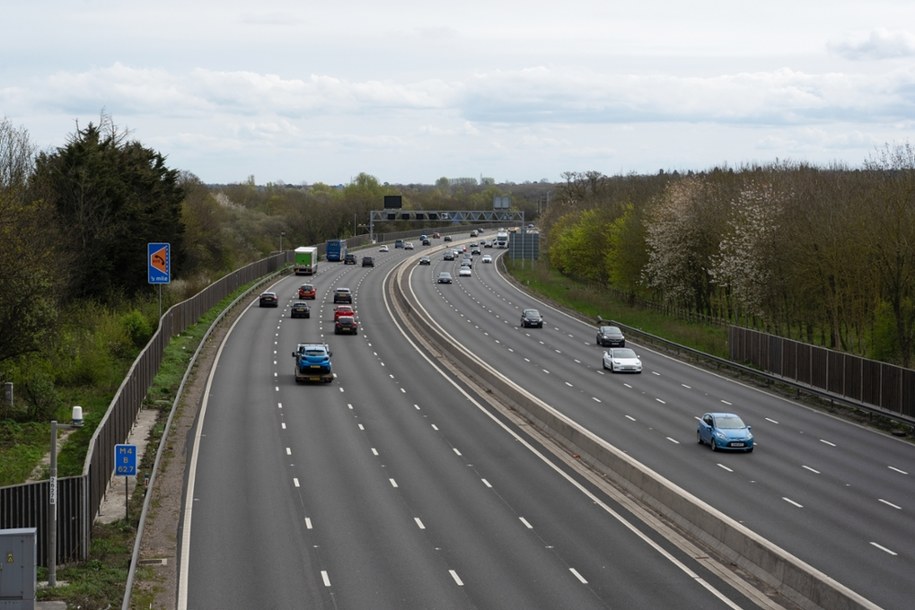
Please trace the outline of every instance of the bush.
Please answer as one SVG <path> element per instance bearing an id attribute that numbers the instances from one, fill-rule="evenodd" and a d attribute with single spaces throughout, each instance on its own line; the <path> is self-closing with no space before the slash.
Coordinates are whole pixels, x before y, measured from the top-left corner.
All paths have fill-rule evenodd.
<path id="1" fill-rule="evenodd" d="M 134 309 L 121 316 L 121 324 L 126 334 L 133 346 L 137 349 L 141 349 L 146 345 L 153 332 L 152 324 L 138 309 Z"/>

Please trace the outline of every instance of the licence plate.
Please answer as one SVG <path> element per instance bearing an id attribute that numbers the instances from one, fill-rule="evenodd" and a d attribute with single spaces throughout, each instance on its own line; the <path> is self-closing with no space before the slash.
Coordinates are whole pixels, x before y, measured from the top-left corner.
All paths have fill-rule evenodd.
<path id="1" fill-rule="evenodd" d="M 729 446 L 736 447 L 744 447 L 746 443 L 742 442 L 733 442 L 729 444 L 731 445 Z"/>

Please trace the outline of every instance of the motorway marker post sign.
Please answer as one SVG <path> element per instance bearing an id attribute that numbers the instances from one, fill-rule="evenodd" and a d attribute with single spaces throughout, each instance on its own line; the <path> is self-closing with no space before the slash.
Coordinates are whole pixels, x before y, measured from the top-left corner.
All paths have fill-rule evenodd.
<path id="1" fill-rule="evenodd" d="M 137 449 L 136 445 L 130 444 L 115 444 L 114 474 L 118 476 L 125 476 L 125 520 L 129 518 L 129 483 L 127 477 L 137 475 Z"/>

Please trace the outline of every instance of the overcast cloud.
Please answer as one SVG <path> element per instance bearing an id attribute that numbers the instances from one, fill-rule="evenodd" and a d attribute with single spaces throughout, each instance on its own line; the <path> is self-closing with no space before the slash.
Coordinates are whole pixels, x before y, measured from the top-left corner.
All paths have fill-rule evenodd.
<path id="1" fill-rule="evenodd" d="M 788 161 L 858 166 L 884 144 L 911 142 L 915 123 L 915 3 L 910 0 L 721 2 L 715 0 L 618 2 L 612 1 L 466 0 L 461 3 L 403 0 L 318 3 L 301 0 L 157 0 L 20 0 L 5 3 L 0 26 L 0 115 L 27 132 L 41 150 L 63 146 L 76 129 L 106 113 L 135 139 L 167 156 L 169 167 L 193 173 L 209 184 L 241 181 L 345 184 L 362 171 L 389 183 L 432 183 L 440 177 L 490 177 L 500 182 L 561 181 L 563 172 L 646 173 Z"/>

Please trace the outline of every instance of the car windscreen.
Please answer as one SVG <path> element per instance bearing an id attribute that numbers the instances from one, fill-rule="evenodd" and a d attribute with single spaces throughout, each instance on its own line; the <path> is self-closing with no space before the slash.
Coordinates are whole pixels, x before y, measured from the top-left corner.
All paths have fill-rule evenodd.
<path id="1" fill-rule="evenodd" d="M 741 429 L 746 427 L 742 419 L 736 416 L 716 417 L 716 424 L 718 428 L 725 429 Z"/>
<path id="2" fill-rule="evenodd" d="M 614 358 L 633 359 L 637 357 L 634 351 L 625 347 L 620 349 L 614 349 L 611 353 Z"/>

